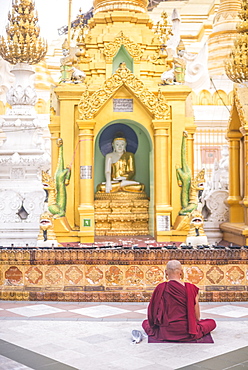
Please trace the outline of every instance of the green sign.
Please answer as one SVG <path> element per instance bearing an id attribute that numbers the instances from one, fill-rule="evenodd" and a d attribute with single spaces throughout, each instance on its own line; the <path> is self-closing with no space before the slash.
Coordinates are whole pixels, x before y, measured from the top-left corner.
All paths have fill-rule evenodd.
<path id="1" fill-rule="evenodd" d="M 91 219 L 83 219 L 83 226 L 86 227 L 91 227 Z"/>

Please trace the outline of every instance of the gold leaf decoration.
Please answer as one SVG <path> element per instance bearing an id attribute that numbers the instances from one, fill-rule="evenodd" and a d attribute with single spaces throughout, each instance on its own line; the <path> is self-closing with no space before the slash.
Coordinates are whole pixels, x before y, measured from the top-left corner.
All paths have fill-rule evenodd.
<path id="1" fill-rule="evenodd" d="M 116 37 L 114 41 L 109 43 L 105 45 L 103 53 L 107 59 L 107 60 L 111 60 L 116 54 L 119 49 L 123 44 L 129 53 L 135 60 L 139 60 L 140 59 L 143 52 L 143 51 L 140 46 L 129 39 L 128 37 L 124 36 L 123 31 L 121 31 L 120 36 Z"/>
<path id="2" fill-rule="evenodd" d="M 126 86 L 144 105 L 152 114 L 155 120 L 168 120 L 170 117 L 170 108 L 165 98 L 159 89 L 158 96 L 157 96 L 146 88 L 143 82 L 136 77 L 126 66 L 124 62 L 121 65 L 111 77 L 105 81 L 102 87 L 90 96 L 88 89 L 87 88 L 81 99 L 78 107 L 80 115 L 80 119 L 87 120 L 93 119 L 94 116 L 100 109 L 114 94 L 122 85 Z"/>

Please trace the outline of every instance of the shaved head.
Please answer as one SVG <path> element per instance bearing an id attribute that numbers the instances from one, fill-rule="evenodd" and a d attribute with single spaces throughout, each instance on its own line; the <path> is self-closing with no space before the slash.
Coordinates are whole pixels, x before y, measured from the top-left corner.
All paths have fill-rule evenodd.
<path id="1" fill-rule="evenodd" d="M 177 270 L 177 269 L 181 270 L 182 268 L 182 267 L 181 263 L 177 260 L 172 260 L 168 262 L 166 268 L 166 270 Z"/>
<path id="2" fill-rule="evenodd" d="M 169 279 L 176 278 L 180 278 L 182 275 L 182 267 L 181 263 L 177 260 L 172 260 L 167 263 L 167 264 L 165 272 Z"/>

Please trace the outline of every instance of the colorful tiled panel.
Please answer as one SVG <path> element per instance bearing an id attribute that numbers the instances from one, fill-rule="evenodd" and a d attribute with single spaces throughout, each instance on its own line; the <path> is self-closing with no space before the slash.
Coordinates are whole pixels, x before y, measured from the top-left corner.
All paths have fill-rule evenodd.
<path id="1" fill-rule="evenodd" d="M 123 250 L 109 249 L 103 250 L 73 249 L 63 250 L 0 250 L 0 262 L 1 266 L 0 279 L 0 299 L 6 300 L 97 301 L 149 301 L 155 286 L 164 280 L 164 272 L 167 262 L 172 259 L 179 259 L 183 265 L 185 280 L 198 285 L 200 289 L 200 301 L 248 301 L 247 283 L 248 269 L 248 253 L 246 249 L 234 250 L 134 250 Z"/>

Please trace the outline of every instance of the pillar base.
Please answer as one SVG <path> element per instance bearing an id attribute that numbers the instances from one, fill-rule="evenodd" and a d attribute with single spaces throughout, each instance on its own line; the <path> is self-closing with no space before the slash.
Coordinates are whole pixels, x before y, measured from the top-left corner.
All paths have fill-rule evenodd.
<path id="1" fill-rule="evenodd" d="M 90 206 L 79 206 L 78 210 L 80 217 L 80 231 L 78 234 L 81 243 L 94 243 L 94 228 L 95 230 L 94 223 L 94 207 Z"/>

